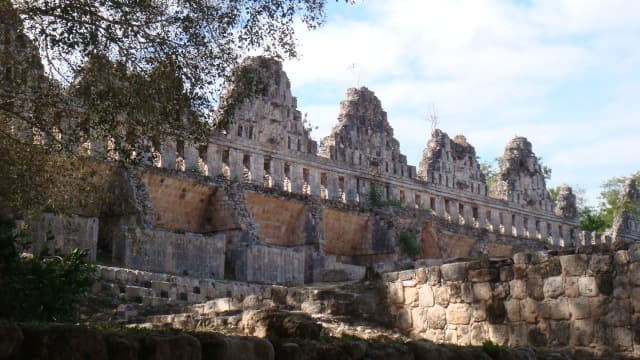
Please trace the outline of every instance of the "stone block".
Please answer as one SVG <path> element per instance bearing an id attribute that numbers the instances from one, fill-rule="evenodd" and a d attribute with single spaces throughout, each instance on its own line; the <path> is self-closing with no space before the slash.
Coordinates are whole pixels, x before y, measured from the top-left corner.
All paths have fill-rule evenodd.
<path id="1" fill-rule="evenodd" d="M 505 322 L 507 315 L 506 309 L 503 300 L 495 300 L 488 303 L 486 309 L 488 322 L 492 324 L 501 324 Z"/>
<path id="2" fill-rule="evenodd" d="M 514 278 L 517 279 L 526 279 L 527 277 L 527 265 L 521 264 L 514 264 L 513 266 Z"/>
<path id="3" fill-rule="evenodd" d="M 510 299 L 512 300 L 505 301 L 504 303 L 507 314 L 507 317 L 508 321 L 513 322 L 518 322 L 521 320 L 520 311 L 520 301 L 515 299 Z"/>
<path id="4" fill-rule="evenodd" d="M 501 282 L 507 282 L 513 280 L 514 276 L 514 273 L 513 266 L 509 265 L 508 266 L 504 266 L 500 267 L 499 272 L 499 278 Z"/>
<path id="5" fill-rule="evenodd" d="M 483 282 L 485 283 L 475 283 L 473 284 L 473 288 L 474 298 L 477 300 L 490 300 L 492 296 L 492 291 L 491 284 L 487 282 Z"/>
<path id="6" fill-rule="evenodd" d="M 409 269 L 411 270 L 406 270 L 398 272 L 398 280 L 402 281 L 409 280 L 413 280 L 415 277 L 415 270 L 413 269 Z"/>
<path id="7" fill-rule="evenodd" d="M 457 345 L 462 346 L 469 346 L 471 341 L 470 340 L 471 337 L 470 326 L 466 325 L 458 325 L 457 328 Z"/>
<path id="8" fill-rule="evenodd" d="M 509 341 L 509 329 L 507 325 L 492 324 L 488 325 L 489 339 L 493 342 L 500 345 L 507 345 Z"/>
<path id="9" fill-rule="evenodd" d="M 629 279 L 631 284 L 635 286 L 640 286 L 640 262 L 635 262 L 630 265 L 629 270 Z"/>
<path id="10" fill-rule="evenodd" d="M 469 270 L 468 275 L 468 280 L 472 282 L 481 282 L 496 281 L 498 278 L 498 273 L 496 269 L 490 268 L 482 268 L 480 269 Z"/>
<path id="11" fill-rule="evenodd" d="M 615 252 L 614 257 L 614 262 L 616 266 L 616 268 L 619 268 L 624 267 L 629 264 L 630 260 L 630 258 L 629 254 L 627 250 L 619 250 Z"/>
<path id="12" fill-rule="evenodd" d="M 537 323 L 538 313 L 538 303 L 531 298 L 527 298 L 527 299 L 520 301 L 520 311 L 521 319 L 529 323 L 533 324 Z"/>
<path id="13" fill-rule="evenodd" d="M 575 320 L 571 322 L 570 329 L 570 344 L 574 346 L 590 346 L 592 343 L 594 332 L 593 320 L 588 319 L 582 320 Z"/>
<path id="14" fill-rule="evenodd" d="M 598 289 L 595 277 L 591 277 L 583 276 L 578 279 L 578 286 L 580 295 L 589 297 L 598 296 Z"/>
<path id="15" fill-rule="evenodd" d="M 608 338 L 611 339 L 611 342 L 615 351 L 619 352 L 626 351 L 631 351 L 633 346 L 633 334 L 632 330 L 627 327 L 614 327 L 608 329 Z"/>
<path id="16" fill-rule="evenodd" d="M 587 255 L 581 254 L 577 254 L 573 255 L 569 255 L 559 256 L 562 267 L 562 271 L 563 275 L 570 276 L 580 276 L 585 274 L 588 264 L 588 259 Z"/>
<path id="17" fill-rule="evenodd" d="M 572 298 L 574 298 L 580 296 L 579 288 L 578 285 L 578 281 L 579 277 L 575 276 L 565 276 L 563 280 L 564 282 L 564 292 L 565 296 Z"/>
<path id="18" fill-rule="evenodd" d="M 472 346 L 481 346 L 486 339 L 485 325 L 482 323 L 475 323 L 471 325 L 470 336 L 470 341 Z"/>
<path id="19" fill-rule="evenodd" d="M 415 304 L 418 300 L 418 289 L 415 287 L 404 287 L 404 303 L 408 305 Z"/>
<path id="20" fill-rule="evenodd" d="M 473 286 L 471 283 L 464 283 L 462 284 L 461 285 L 461 300 L 464 302 L 469 303 L 473 303 L 474 299 Z"/>
<path id="21" fill-rule="evenodd" d="M 455 330 L 454 330 L 449 329 L 445 330 L 445 343 L 457 345 L 457 331 Z"/>
<path id="22" fill-rule="evenodd" d="M 629 261 L 633 263 L 634 262 L 636 262 L 640 261 L 640 244 L 631 244 L 628 249 Z"/>
<path id="23" fill-rule="evenodd" d="M 570 319 L 570 313 L 568 305 L 566 298 L 561 298 L 557 299 L 547 299 L 539 303 L 538 310 L 539 316 L 544 319 L 561 320 L 566 320 Z"/>
<path id="24" fill-rule="evenodd" d="M 423 284 L 427 282 L 428 278 L 428 276 L 425 268 L 420 268 L 415 270 L 415 280 L 416 280 L 418 284 Z"/>
<path id="25" fill-rule="evenodd" d="M 435 305 L 437 306 L 432 307 L 427 310 L 427 314 L 428 326 L 431 329 L 444 329 L 446 325 L 446 309 L 441 306 Z"/>
<path id="26" fill-rule="evenodd" d="M 465 325 L 469 324 L 471 318 L 472 312 L 472 308 L 468 304 L 460 303 L 458 304 L 451 304 L 447 307 L 446 314 L 446 319 L 449 324 L 460 325 Z"/>
<path id="27" fill-rule="evenodd" d="M 640 287 L 633 287 L 631 291 L 631 301 L 633 308 L 634 312 L 639 313 L 640 313 Z"/>
<path id="28" fill-rule="evenodd" d="M 550 330 L 548 335 L 548 339 L 549 345 L 562 347 L 569 344 L 570 336 L 570 326 L 568 321 L 550 321 Z"/>
<path id="29" fill-rule="evenodd" d="M 544 279 L 543 291 L 545 298 L 556 298 L 562 295 L 564 291 L 563 286 L 563 280 L 562 276 L 555 276 Z"/>
<path id="30" fill-rule="evenodd" d="M 527 336 L 527 323 L 512 323 L 507 326 L 509 326 L 509 342 L 508 346 L 513 347 L 524 347 L 528 345 Z"/>
<path id="31" fill-rule="evenodd" d="M 619 276 L 615 278 L 611 272 L 603 272 L 595 275 L 596 283 L 599 293 L 608 296 L 612 295 L 616 291 L 615 297 L 619 297 L 628 298 L 629 296 L 627 289 L 627 283 L 626 276 Z"/>
<path id="32" fill-rule="evenodd" d="M 444 285 L 448 288 L 449 300 L 449 302 L 452 303 L 462 302 L 461 294 L 461 284 L 456 282 L 448 282 Z"/>
<path id="33" fill-rule="evenodd" d="M 589 268 L 588 268 L 590 273 L 595 274 L 603 273 L 612 271 L 612 264 L 613 260 L 611 255 L 601 255 L 593 254 L 590 259 Z"/>
<path id="34" fill-rule="evenodd" d="M 440 266 L 441 275 L 444 281 L 464 281 L 466 277 L 466 269 L 467 263 L 456 263 L 444 264 Z"/>
<path id="35" fill-rule="evenodd" d="M 428 327 L 427 308 L 417 307 L 412 309 L 412 314 L 411 314 L 413 325 L 414 330 L 421 332 L 427 329 Z"/>
<path id="36" fill-rule="evenodd" d="M 403 330 L 407 330 L 411 328 L 412 326 L 411 312 L 407 309 L 405 308 L 401 308 L 398 313 L 396 318 L 398 322 L 396 322 L 398 327 Z"/>
<path id="37" fill-rule="evenodd" d="M 509 282 L 510 289 L 510 293 L 512 297 L 513 298 L 521 300 L 526 298 L 527 297 L 527 293 L 526 282 L 523 280 L 513 280 Z"/>
<path id="38" fill-rule="evenodd" d="M 430 307 L 434 305 L 435 304 L 433 290 L 431 286 L 429 285 L 422 285 L 419 289 L 418 294 L 419 292 L 419 303 L 420 307 Z"/>
<path id="39" fill-rule="evenodd" d="M 389 297 L 389 301 L 392 303 L 397 304 L 403 304 L 404 302 L 404 289 L 401 282 L 396 281 L 387 285 Z"/>
<path id="40" fill-rule="evenodd" d="M 503 283 L 499 282 L 497 283 L 493 283 L 492 286 L 493 290 L 492 291 L 492 295 L 494 299 L 506 299 L 509 295 L 510 293 L 509 288 L 509 284 L 507 283 Z"/>
<path id="41" fill-rule="evenodd" d="M 426 270 L 428 277 L 428 281 L 429 285 L 434 286 L 440 283 L 441 279 L 441 271 L 439 266 L 432 266 L 426 269 Z"/>
<path id="42" fill-rule="evenodd" d="M 527 292 L 529 297 L 539 301 L 544 299 L 544 295 L 543 288 L 544 282 L 542 278 L 536 277 L 532 277 L 527 279 Z"/>
<path id="43" fill-rule="evenodd" d="M 449 288 L 446 286 L 440 286 L 438 287 L 433 287 L 434 297 L 437 304 L 445 306 L 448 305 L 449 301 Z"/>
<path id="44" fill-rule="evenodd" d="M 573 320 L 580 320 L 589 318 L 591 314 L 590 311 L 590 303 L 588 298 L 569 298 L 568 301 L 569 311 L 571 314 Z"/>
<path id="45" fill-rule="evenodd" d="M 518 252 L 520 253 L 515 253 L 513 256 L 513 260 L 514 264 L 526 264 L 530 263 L 531 259 L 531 255 L 529 253 L 523 252 Z"/>
<path id="46" fill-rule="evenodd" d="M 481 322 L 485 321 L 487 317 L 486 314 L 486 303 L 484 302 L 476 302 L 471 305 L 473 311 L 472 314 L 472 318 L 474 322 Z"/>

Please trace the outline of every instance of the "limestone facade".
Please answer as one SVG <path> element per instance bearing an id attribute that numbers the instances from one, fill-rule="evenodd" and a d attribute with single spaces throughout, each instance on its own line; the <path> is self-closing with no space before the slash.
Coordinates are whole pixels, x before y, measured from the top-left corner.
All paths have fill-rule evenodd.
<path id="1" fill-rule="evenodd" d="M 278 63 L 268 62 L 269 90 L 263 95 L 248 101 L 241 107 L 227 130 L 212 133 L 207 144 L 165 144 L 158 165 L 171 169 L 198 168 L 205 174 L 213 177 L 221 175 L 229 179 L 347 203 L 365 203 L 372 184 L 381 189 L 385 199 L 398 201 L 405 207 L 424 209 L 451 222 L 503 234 L 543 241 L 553 245 L 573 245 L 579 238 L 576 217 L 555 215 L 553 203 L 549 197 L 541 167 L 527 138 L 517 137 L 508 143 L 500 163 L 498 198 L 488 196 L 485 178 L 479 168 L 473 147 L 462 135 L 451 139 L 441 130 L 434 131 L 425 152 L 418 171 L 405 160 L 379 99 L 368 88 L 348 89 L 346 99 L 342 102 L 337 124 L 330 135 L 323 139 L 318 154 L 314 142 L 310 139 L 291 92 L 288 78 Z"/>

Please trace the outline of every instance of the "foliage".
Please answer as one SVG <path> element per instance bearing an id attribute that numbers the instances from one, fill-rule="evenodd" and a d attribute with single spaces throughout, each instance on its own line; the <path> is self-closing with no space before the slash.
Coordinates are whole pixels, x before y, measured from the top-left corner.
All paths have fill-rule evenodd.
<path id="1" fill-rule="evenodd" d="M 378 188 L 375 184 L 371 184 L 369 191 L 367 195 L 367 202 L 370 206 L 374 207 L 381 206 L 383 205 L 384 201 L 382 190 Z"/>
<path id="2" fill-rule="evenodd" d="M 422 245 L 418 239 L 417 240 L 417 235 L 413 232 L 408 231 L 404 231 L 399 234 L 399 242 L 402 253 L 411 258 L 415 258 L 419 256 L 422 252 Z"/>
<path id="3" fill-rule="evenodd" d="M 494 343 L 490 340 L 485 340 L 482 345 L 482 348 L 484 352 L 493 358 L 495 358 L 501 354 L 505 349 L 505 347 L 499 344 Z"/>
<path id="4" fill-rule="evenodd" d="M 23 21 L 25 31 L 36 43 L 43 54 L 43 60 L 52 74 L 64 83 L 69 83 L 87 60 L 96 54 L 104 54 L 113 62 L 123 64 L 127 69 L 147 74 L 159 64 L 169 59 L 174 62 L 177 75 L 184 83 L 186 92 L 196 109 L 205 113 L 210 110 L 213 100 L 212 91 L 222 89 L 231 69 L 249 52 L 258 52 L 279 58 L 291 58 L 297 56 L 294 26 L 299 20 L 312 30 L 324 22 L 326 0 L 248 0 L 128 1 L 110 0 L 88 1 L 44 0 L 12 0 L 11 3 Z"/>
<path id="5" fill-rule="evenodd" d="M 614 177 L 604 182 L 601 186 L 600 201 L 598 207 L 585 206 L 584 201 L 582 203 L 578 202 L 579 213 L 581 220 L 580 225 L 580 229 L 586 231 L 594 231 L 601 232 L 612 227 L 614 218 L 620 211 L 633 211 L 634 204 L 630 203 L 620 203 L 620 193 L 625 181 L 629 177 Z M 640 183 L 640 170 L 629 175 Z"/>
<path id="6" fill-rule="evenodd" d="M 498 182 L 498 176 L 497 163 L 499 159 L 495 158 L 492 162 L 487 161 L 483 161 L 479 162 L 481 172 L 485 175 L 485 179 L 489 195 L 494 195 L 496 190 L 496 186 Z"/>
<path id="7" fill-rule="evenodd" d="M 402 207 L 402 204 L 400 200 L 392 199 L 384 199 L 384 195 L 382 189 L 378 186 L 374 184 L 371 184 L 366 200 L 370 207 L 382 207 L 387 206 L 398 207 Z"/>
<path id="8" fill-rule="evenodd" d="M 598 210 L 591 207 L 586 206 L 579 209 L 580 224 L 579 225 L 580 230 L 592 232 L 594 231 L 598 232 L 602 232 L 607 229 L 611 227 L 611 223 L 606 220 L 604 212 Z"/>
<path id="9" fill-rule="evenodd" d="M 87 251 L 74 249 L 69 255 L 62 256 L 58 254 L 50 256 L 46 252 L 30 257 L 23 257 L 19 255 L 20 249 L 24 244 L 24 233 L 16 231 L 15 225 L 11 220 L 0 219 L 0 244 L 2 251 L 0 255 L 0 317 L 21 321 L 53 321 L 60 322 L 73 320 L 77 307 L 84 299 L 93 283 L 95 274 L 95 267 L 86 261 Z"/>
<path id="10" fill-rule="evenodd" d="M 0 0 L 0 25 L 1 37 L 0 67 L 3 71 L 0 81 L 0 171 L 8 175 L 1 180 L 0 199 L 4 206 L 17 209 L 48 207 L 53 193 L 46 190 L 60 188 L 76 167 L 68 164 L 78 161 L 79 150 L 127 163 L 142 160 L 169 137 L 196 143 L 207 137 L 218 96 L 234 73 L 230 72 L 247 53 L 261 52 L 276 58 L 296 57 L 294 23 L 301 21 L 311 29 L 323 24 L 326 0 L 249 0 L 130 1 Z M 262 90 L 259 81 L 239 86 L 233 101 L 224 108 L 218 125 L 224 127 L 234 106 Z M 70 193 L 58 192 L 64 197 Z"/>

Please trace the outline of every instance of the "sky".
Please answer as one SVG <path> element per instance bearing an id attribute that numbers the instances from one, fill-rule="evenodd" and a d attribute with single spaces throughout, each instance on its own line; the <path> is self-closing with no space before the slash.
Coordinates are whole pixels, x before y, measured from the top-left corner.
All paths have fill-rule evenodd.
<path id="1" fill-rule="evenodd" d="M 474 147 L 482 161 L 490 161 L 501 155 L 507 142 L 515 136 L 525 136 L 533 143 L 533 150 L 552 171 L 547 187 L 567 184 L 585 189 L 587 203 L 597 205 L 600 185 L 608 178 L 628 175 L 640 169 L 640 0 L 380 0 L 358 1 L 354 6 L 328 0 L 327 23 L 319 29 L 308 31 L 302 26 L 298 26 L 299 58 L 285 62 L 284 67 L 291 81 L 293 95 L 298 98 L 298 107 L 316 129 L 311 134 L 317 141 L 328 134 L 337 122 L 340 101 L 344 99 L 347 88 L 365 86 L 374 91 L 379 98 L 409 163 L 417 166 L 431 131 L 430 114 L 437 114 L 439 128 L 453 136 L 462 133 Z"/>

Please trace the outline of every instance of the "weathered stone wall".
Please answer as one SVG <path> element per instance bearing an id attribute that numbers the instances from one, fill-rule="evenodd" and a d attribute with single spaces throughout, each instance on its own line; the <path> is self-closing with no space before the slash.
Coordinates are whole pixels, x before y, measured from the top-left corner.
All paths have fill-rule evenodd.
<path id="1" fill-rule="evenodd" d="M 96 259 L 98 236 L 99 222 L 97 218 L 93 217 L 69 216 L 44 213 L 28 221 L 28 240 L 31 244 L 33 252 L 38 253 L 47 248 L 51 254 L 55 250 L 59 250 L 66 255 L 74 248 L 89 250 L 89 256 L 92 261 Z"/>
<path id="2" fill-rule="evenodd" d="M 306 241 L 307 235 L 305 228 L 307 220 L 308 211 L 304 203 L 297 201 L 266 196 L 253 192 L 247 192 L 246 196 L 247 204 L 253 220 L 259 228 L 258 233 L 260 240 L 268 244 L 282 246 L 297 246 L 304 245 Z"/>
<path id="3" fill-rule="evenodd" d="M 229 261 L 233 261 L 233 269 L 236 280 L 240 280 L 253 282 L 301 284 L 305 282 L 305 258 L 304 247 L 279 247 L 256 244 L 238 248 L 233 250 L 232 255 Z"/>
<path id="4" fill-rule="evenodd" d="M 613 354 L 632 357 L 640 356 L 640 339 L 637 334 L 640 324 L 640 245 L 633 245 L 628 250 L 606 251 L 599 253 L 558 255 L 551 252 L 517 253 L 512 258 L 492 259 L 484 258 L 466 262 L 459 262 L 383 274 L 396 325 L 415 337 L 428 339 L 436 342 L 463 345 L 480 345 L 486 338 L 503 345 L 561 348 L 603 356 Z"/>
<path id="5" fill-rule="evenodd" d="M 177 230 L 198 233 L 206 233 L 234 229 L 238 227 L 232 217 L 231 204 L 226 203 L 224 193 L 219 187 L 212 183 L 206 183 L 149 172 L 144 172 L 142 177 L 151 201 L 151 205 L 154 210 L 156 227 L 171 231 Z"/>
<path id="6" fill-rule="evenodd" d="M 371 230 L 373 219 L 372 214 L 365 214 L 348 211 L 344 211 L 332 209 L 324 209 L 323 214 L 324 244 L 324 251 L 329 254 L 338 255 L 347 255 L 351 256 L 356 255 L 373 254 L 371 246 Z"/>
<path id="7" fill-rule="evenodd" d="M 163 272 L 174 274 L 190 275 L 208 278 L 224 278 L 226 240 L 224 234 L 208 235 L 189 233 L 177 233 L 160 230 L 142 229 L 138 227 L 126 228 L 122 228 L 115 243 L 114 257 L 122 260 L 123 266 L 143 270 Z"/>

